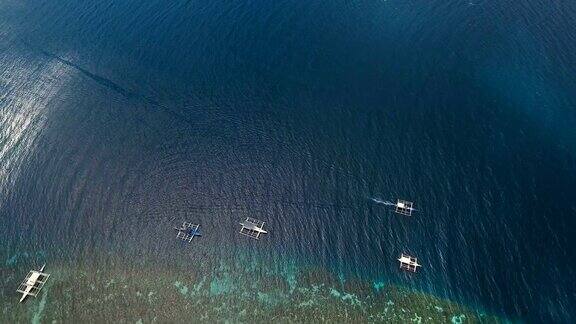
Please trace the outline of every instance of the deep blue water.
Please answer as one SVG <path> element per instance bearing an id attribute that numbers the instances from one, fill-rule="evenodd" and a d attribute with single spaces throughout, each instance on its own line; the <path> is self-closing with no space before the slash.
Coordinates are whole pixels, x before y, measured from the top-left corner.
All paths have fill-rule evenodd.
<path id="1" fill-rule="evenodd" d="M 46 250 L 46 258 L 89 258 L 92 251 L 133 251 L 150 262 L 161 262 L 172 246 L 162 239 L 175 220 L 194 218 L 203 223 L 203 242 L 211 246 L 210 258 L 225 257 L 229 252 L 218 248 L 232 239 L 237 249 L 280 252 L 286 258 L 321 265 L 335 272 L 410 286 L 510 317 L 531 322 L 574 322 L 576 302 L 576 219 L 576 2 L 570 1 L 301 1 L 6 1 L 0 2 L 0 236 L 10 256 L 20 251 Z M 255 246 L 229 233 L 246 215 L 266 220 L 272 234 Z M 391 199 L 412 199 L 419 210 L 413 218 L 402 218 L 370 198 Z M 402 251 L 416 254 L 425 266 L 418 276 L 404 276 L 394 260 Z M 135 227 L 147 236 L 134 235 Z"/>

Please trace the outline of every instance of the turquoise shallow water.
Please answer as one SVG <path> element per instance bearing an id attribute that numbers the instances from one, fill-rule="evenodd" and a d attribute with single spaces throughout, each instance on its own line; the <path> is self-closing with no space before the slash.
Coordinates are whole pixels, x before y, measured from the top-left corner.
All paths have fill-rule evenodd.
<path id="1" fill-rule="evenodd" d="M 574 271 L 573 256 L 576 170 L 575 104 L 574 5 L 533 0 L 520 3 L 465 2 L 315 2 L 175 1 L 74 2 L 62 1 L 5 1 L 0 4 L 0 231 L 2 250 L 1 269 L 7 276 L 0 286 L 1 298 L 11 300 L 18 281 L 30 268 L 47 261 L 64 277 L 76 267 L 112 262 L 120 269 L 86 281 L 110 280 L 141 267 L 165 273 L 165 288 L 190 291 L 206 276 L 214 276 L 221 263 L 245 254 L 266 262 L 263 268 L 282 273 L 287 266 L 320 268 L 328 297 L 332 288 L 346 297 L 345 281 L 361 280 L 364 292 L 374 285 L 400 286 L 453 300 L 482 311 L 531 322 L 571 322 L 574 316 Z M 265 220 L 270 234 L 256 243 L 238 234 L 238 221 L 249 216 Z M 174 240 L 172 227 L 185 220 L 201 223 L 204 236 L 189 246 Z M 401 218 L 373 200 L 412 199 L 419 210 L 413 218 Z M 418 255 L 424 270 L 415 277 L 398 271 L 395 260 L 402 251 Z M 235 278 L 200 287 L 203 292 L 222 293 Z M 214 305 L 242 303 L 234 293 L 226 293 Z M 202 274 L 181 280 L 182 264 Z M 103 303 L 100 310 L 113 314 L 128 311 Z M 52 291 L 66 290 L 55 277 Z M 277 285 L 290 285 L 287 275 Z M 267 282 L 261 272 L 254 281 Z M 56 294 L 66 306 L 66 294 Z M 42 305 L 39 298 L 30 307 Z"/>
<path id="2" fill-rule="evenodd" d="M 95 322 L 213 322 L 217 321 L 240 322 L 267 322 L 271 320 L 282 322 L 382 322 L 404 323 L 408 321 L 437 323 L 470 321 L 474 322 L 499 323 L 500 319 L 480 311 L 380 281 L 369 281 L 351 277 L 338 277 L 321 267 L 290 262 L 285 258 L 280 262 L 241 253 L 226 259 L 205 259 L 191 266 L 186 257 L 180 263 L 169 261 L 162 264 L 148 262 L 125 255 L 102 255 L 92 254 L 91 258 L 71 265 L 52 257 L 50 271 L 53 277 L 35 301 L 19 304 L 17 300 L 5 299 L 0 310 L 3 320 L 10 322 L 74 322 L 78 321 Z M 2 271 L 3 277 L 10 281 L 17 277 L 17 270 L 11 267 Z"/>

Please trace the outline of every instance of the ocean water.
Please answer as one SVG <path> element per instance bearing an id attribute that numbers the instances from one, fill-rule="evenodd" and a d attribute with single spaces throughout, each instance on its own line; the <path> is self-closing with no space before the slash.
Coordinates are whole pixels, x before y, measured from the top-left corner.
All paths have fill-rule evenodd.
<path id="1" fill-rule="evenodd" d="M 353 280 L 402 287 L 448 300 L 514 321 L 571 323 L 576 317 L 576 219 L 576 2 L 535 0 L 515 1 L 218 1 L 68 1 L 0 1 L 0 258 L 2 314 L 6 320 L 19 311 L 37 321 L 60 301 L 80 299 L 85 289 L 46 288 L 47 293 L 22 306 L 15 306 L 15 289 L 28 270 L 45 263 L 55 282 L 78 269 L 150 276 L 190 299 L 208 290 L 216 304 L 234 308 L 270 272 L 282 273 L 287 291 L 294 291 L 292 273 L 311 266 L 334 286 Z M 238 235 L 238 221 L 248 216 L 264 220 L 270 233 L 257 242 Z M 184 220 L 201 223 L 204 236 L 187 245 L 175 240 L 172 228 Z M 411 219 L 397 215 L 379 201 L 398 199 L 413 200 L 418 211 Z M 416 276 L 399 271 L 396 259 L 403 251 L 417 256 L 424 267 Z M 125 310 L 145 307 L 104 302 L 99 310 L 129 320 L 140 317 Z M 61 318 L 73 319 L 88 315 L 87 310 L 72 310 Z M 188 273 L 195 275 L 173 283 L 164 278 Z M 339 290 L 330 290 L 331 296 L 355 300 Z M 272 297 L 255 294 L 265 304 L 276 305 Z M 233 275 L 239 268 L 247 271 L 240 280 Z M 200 279 L 214 276 L 209 285 Z"/>

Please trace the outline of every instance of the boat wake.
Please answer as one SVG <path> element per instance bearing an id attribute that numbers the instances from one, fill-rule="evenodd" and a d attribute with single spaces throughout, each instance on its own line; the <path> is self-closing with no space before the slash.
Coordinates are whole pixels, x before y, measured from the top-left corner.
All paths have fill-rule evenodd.
<path id="1" fill-rule="evenodd" d="M 378 198 L 370 198 L 370 199 L 378 204 L 381 204 L 389 206 L 395 206 L 396 204 L 390 201 L 384 200 L 382 200 Z"/>

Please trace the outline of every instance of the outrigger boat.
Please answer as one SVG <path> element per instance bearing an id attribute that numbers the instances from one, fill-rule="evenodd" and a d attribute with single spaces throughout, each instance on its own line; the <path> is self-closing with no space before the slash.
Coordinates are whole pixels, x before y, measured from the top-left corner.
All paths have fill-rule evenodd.
<path id="1" fill-rule="evenodd" d="M 174 229 L 178 231 L 177 234 L 177 238 L 189 242 L 191 242 L 195 236 L 199 236 L 203 235 L 200 232 L 199 228 L 200 224 L 193 224 L 189 222 L 183 222 L 183 224 L 178 228 L 179 227 L 174 227 Z"/>
<path id="2" fill-rule="evenodd" d="M 259 239 L 260 234 L 267 234 L 268 232 L 263 229 L 264 224 L 265 222 L 252 218 L 248 217 L 242 222 L 240 222 L 241 228 L 240 233 L 247 236 L 257 239 Z"/>
<path id="3" fill-rule="evenodd" d="M 51 274 L 44 273 L 45 264 L 37 271 L 32 269 L 16 291 L 23 294 L 19 302 L 23 302 L 27 296 L 31 296 L 36 297 L 44 285 L 50 275 Z"/>
<path id="4" fill-rule="evenodd" d="M 413 272 L 417 272 L 417 268 L 422 266 L 417 262 L 417 258 L 406 254 L 402 253 L 400 257 L 401 258 L 396 259 L 400 262 L 400 269 L 401 269 Z"/>
<path id="5" fill-rule="evenodd" d="M 395 212 L 399 214 L 407 216 L 411 216 L 413 211 L 417 211 L 413 207 L 413 202 L 398 199 L 396 204 L 394 205 L 395 207 Z"/>

